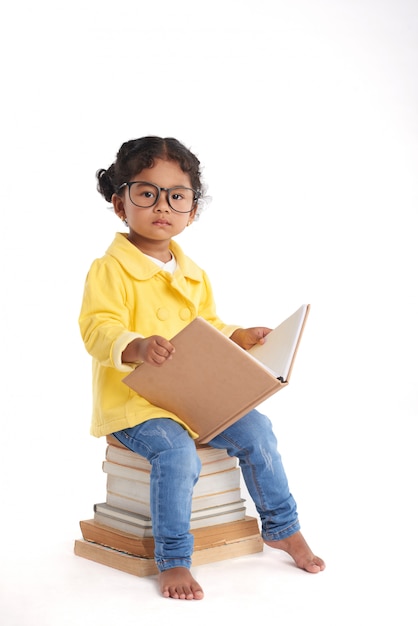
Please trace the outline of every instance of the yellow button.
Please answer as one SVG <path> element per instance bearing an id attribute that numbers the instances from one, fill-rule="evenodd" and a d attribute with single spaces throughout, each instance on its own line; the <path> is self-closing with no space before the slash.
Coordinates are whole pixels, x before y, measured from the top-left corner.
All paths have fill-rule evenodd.
<path id="1" fill-rule="evenodd" d="M 167 309 L 163 308 L 159 308 L 156 312 L 156 315 L 159 320 L 164 321 L 168 319 L 169 317 L 169 313 Z"/>
<path id="2" fill-rule="evenodd" d="M 188 308 L 185 308 L 181 309 L 179 314 L 181 319 L 181 320 L 185 321 L 190 319 L 191 317 L 191 312 Z"/>

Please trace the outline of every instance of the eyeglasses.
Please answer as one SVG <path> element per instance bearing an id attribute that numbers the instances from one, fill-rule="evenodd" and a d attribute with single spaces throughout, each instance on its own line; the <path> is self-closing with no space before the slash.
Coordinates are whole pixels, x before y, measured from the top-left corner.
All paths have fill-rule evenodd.
<path id="1" fill-rule="evenodd" d="M 190 188 L 179 186 L 168 188 L 162 188 L 157 185 L 143 181 L 124 182 L 118 189 L 119 192 L 123 187 L 128 187 L 129 197 L 132 203 L 136 206 L 142 208 L 150 208 L 156 205 L 160 198 L 161 191 L 167 192 L 167 200 L 170 207 L 173 211 L 180 213 L 189 213 L 193 210 L 195 202 L 200 198 L 200 193 Z"/>

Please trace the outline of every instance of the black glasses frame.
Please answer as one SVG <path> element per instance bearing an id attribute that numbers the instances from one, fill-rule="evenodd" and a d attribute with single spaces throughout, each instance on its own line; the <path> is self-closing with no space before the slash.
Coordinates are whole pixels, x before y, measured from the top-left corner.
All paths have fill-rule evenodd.
<path id="1" fill-rule="evenodd" d="M 197 191 L 192 188 L 182 187 L 184 186 L 179 185 L 169 188 L 161 187 L 154 183 L 150 183 L 147 181 L 143 181 L 138 181 L 125 182 L 118 187 L 118 192 L 125 187 L 128 187 L 129 198 L 134 205 L 140 208 L 151 208 L 155 206 L 158 202 L 161 195 L 161 191 L 167 192 L 167 201 L 170 207 L 173 211 L 178 213 L 185 214 L 192 212 L 194 208 L 194 203 L 196 203 L 201 196 L 200 192 Z M 139 205 L 132 200 L 131 193 L 131 189 L 132 185 L 139 183 L 146 184 L 154 187 L 157 191 L 157 195 L 155 199 L 152 204 L 145 206 Z M 180 211 L 172 206 L 170 202 L 170 196 L 171 192 L 176 189 L 189 190 L 193 192 L 193 204 L 192 208 L 188 211 Z"/>

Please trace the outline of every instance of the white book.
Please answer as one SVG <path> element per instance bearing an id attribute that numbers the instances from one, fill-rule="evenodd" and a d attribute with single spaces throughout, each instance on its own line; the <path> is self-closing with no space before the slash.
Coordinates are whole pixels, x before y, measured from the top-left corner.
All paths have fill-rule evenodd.
<path id="1" fill-rule="evenodd" d="M 148 493 L 150 482 L 150 475 L 147 471 L 130 468 L 106 461 L 103 464 L 103 470 L 107 475 L 107 489 L 115 493 L 137 499 L 143 499 L 143 492 Z M 225 491 L 240 487 L 241 472 L 239 467 L 235 467 L 224 471 L 200 476 L 194 488 L 193 495 L 196 497 L 203 495 L 213 494 L 219 491 Z"/>
<path id="2" fill-rule="evenodd" d="M 237 459 L 228 455 L 226 450 L 206 447 L 208 448 L 198 448 L 198 454 L 202 463 L 200 476 L 217 471 L 222 471 L 237 466 Z M 106 448 L 106 460 L 124 466 L 142 470 L 151 471 L 151 465 L 146 458 L 126 448 L 110 444 Z"/>
<path id="3" fill-rule="evenodd" d="M 149 498 L 149 494 L 145 496 L 142 500 L 131 498 L 107 491 L 106 498 L 106 503 L 114 507 L 122 509 L 126 511 L 136 513 L 150 517 L 151 515 Z M 193 512 L 224 504 L 235 502 L 241 499 L 241 490 L 239 488 L 210 495 L 195 497 L 192 498 L 192 510 Z"/>
<path id="4" fill-rule="evenodd" d="M 94 514 L 98 513 L 106 516 L 125 521 L 131 524 L 137 525 L 143 527 L 151 527 L 151 517 L 146 515 L 136 513 L 113 506 L 105 502 L 101 503 L 94 504 Z"/>
<path id="5" fill-rule="evenodd" d="M 247 352 L 263 365 L 277 378 L 283 382 L 288 381 L 290 376 L 298 345 L 309 309 L 309 305 L 303 305 L 269 333 L 265 338 L 265 343 L 256 345 L 249 349 Z"/>
<path id="6" fill-rule="evenodd" d="M 151 520 L 147 526 L 139 526 L 123 520 L 115 518 L 111 516 L 102 513 L 96 512 L 94 514 L 94 520 L 102 525 L 140 537 L 153 537 L 152 527 Z"/>
<path id="7" fill-rule="evenodd" d="M 134 514 L 126 514 L 127 512 L 121 511 L 103 503 L 95 506 L 94 518 L 97 522 L 109 527 L 141 537 L 149 537 L 153 536 L 151 519 L 143 516 L 136 516 L 144 520 L 140 523 L 135 523 Z M 243 498 L 240 502 L 229 505 L 214 507 L 192 513 L 190 525 L 191 530 L 245 519 L 246 513 Z M 117 514 L 112 514 L 112 510 L 118 512 Z"/>

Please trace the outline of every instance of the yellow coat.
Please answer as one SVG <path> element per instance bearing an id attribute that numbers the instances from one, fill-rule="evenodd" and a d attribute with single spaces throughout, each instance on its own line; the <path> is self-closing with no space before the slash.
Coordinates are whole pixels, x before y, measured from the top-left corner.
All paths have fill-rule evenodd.
<path id="1" fill-rule="evenodd" d="M 94 261 L 87 275 L 79 320 L 80 330 L 86 349 L 92 357 L 93 408 L 91 434 L 98 437 L 133 426 L 152 418 L 169 417 L 182 424 L 194 438 L 198 435 L 173 413 L 149 403 L 121 381 L 135 366 L 121 363 L 121 353 L 133 339 L 157 334 L 170 339 L 197 316 L 201 316 L 229 337 L 238 326 L 227 326 L 217 317 L 211 285 L 205 272 L 186 256 L 178 244 L 172 240 L 170 248 L 177 261 L 177 267 L 172 275 L 161 269 L 127 240 L 126 234 L 118 233 L 103 257 Z"/>

